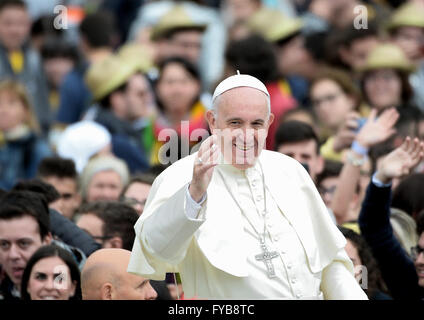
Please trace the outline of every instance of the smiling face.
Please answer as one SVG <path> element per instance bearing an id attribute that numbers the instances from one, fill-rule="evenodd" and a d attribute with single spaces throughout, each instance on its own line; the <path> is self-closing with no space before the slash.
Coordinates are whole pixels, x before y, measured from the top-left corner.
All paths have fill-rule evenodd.
<path id="1" fill-rule="evenodd" d="M 59 257 L 55 256 L 53 257 L 49 257 L 42 259 L 35 263 L 31 271 L 27 288 L 27 291 L 31 298 L 31 300 L 67 300 L 75 294 L 76 283 L 72 281 L 69 267 Z"/>
<path id="2" fill-rule="evenodd" d="M 227 91 L 217 98 L 216 104 L 217 108 L 216 113 L 210 109 L 207 113 L 207 117 L 212 133 L 218 135 L 222 153 L 225 161 L 240 169 L 246 169 L 254 165 L 256 159 L 264 147 L 269 127 L 274 119 L 273 115 L 269 113 L 266 96 L 262 91 L 248 87 L 239 87 Z"/>
<path id="3" fill-rule="evenodd" d="M 8 220 L 0 220 L 0 263 L 8 276 L 17 287 L 19 287 L 21 282 L 24 269 L 28 261 L 34 252 L 41 246 L 50 242 L 51 238 L 47 237 L 42 240 L 40 235 L 38 222 L 30 215 Z"/>

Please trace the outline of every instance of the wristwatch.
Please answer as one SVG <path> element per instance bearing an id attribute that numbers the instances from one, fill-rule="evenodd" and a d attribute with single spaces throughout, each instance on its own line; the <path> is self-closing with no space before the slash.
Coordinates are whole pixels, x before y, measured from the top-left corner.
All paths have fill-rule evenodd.
<path id="1" fill-rule="evenodd" d="M 354 166 L 359 167 L 360 167 L 365 163 L 366 157 L 364 156 L 360 158 L 354 156 L 352 152 L 349 152 L 347 155 L 347 161 Z"/>

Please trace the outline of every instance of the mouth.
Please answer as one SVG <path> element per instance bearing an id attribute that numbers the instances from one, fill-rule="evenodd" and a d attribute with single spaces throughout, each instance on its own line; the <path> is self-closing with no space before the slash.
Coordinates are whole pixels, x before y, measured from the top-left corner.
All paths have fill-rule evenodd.
<path id="1" fill-rule="evenodd" d="M 233 146 L 237 149 L 245 152 L 250 150 L 254 148 L 254 145 L 248 145 L 250 146 L 245 145 L 241 145 L 233 144 Z"/>
<path id="2" fill-rule="evenodd" d="M 24 271 L 24 268 L 22 267 L 13 267 L 12 270 L 12 276 L 15 278 L 21 278 Z"/>
<path id="3" fill-rule="evenodd" d="M 57 300 L 60 298 L 57 296 L 53 296 L 49 295 L 51 296 L 40 296 L 40 299 L 43 300 Z"/>
<path id="4" fill-rule="evenodd" d="M 424 269 L 420 269 L 422 268 L 418 269 L 417 270 L 417 274 L 419 278 L 424 278 Z"/>

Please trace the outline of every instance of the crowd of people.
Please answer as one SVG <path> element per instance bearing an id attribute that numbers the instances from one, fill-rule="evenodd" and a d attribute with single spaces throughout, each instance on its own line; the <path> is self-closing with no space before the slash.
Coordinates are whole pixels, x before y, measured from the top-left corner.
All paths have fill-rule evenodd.
<path id="1" fill-rule="evenodd" d="M 254 76 L 266 85 L 274 120 L 269 128 L 265 149 L 285 154 L 301 163 L 317 188 L 331 219 L 347 240 L 345 249 L 355 268 L 355 277 L 369 299 L 424 299 L 424 198 L 421 193 L 424 186 L 424 29 L 424 0 L 241 0 L 157 1 L 135 0 L 70 1 L 0 0 L 0 299 L 32 300 L 47 299 L 75 300 L 88 299 L 195 299 L 184 295 L 184 284 L 179 273 L 167 273 L 164 280 L 152 280 L 127 271 L 136 235 L 134 226 L 142 213 L 154 181 L 167 167 L 197 151 L 203 141 L 212 134 L 205 114 L 213 108 L 212 92 L 222 80 L 237 73 Z"/>

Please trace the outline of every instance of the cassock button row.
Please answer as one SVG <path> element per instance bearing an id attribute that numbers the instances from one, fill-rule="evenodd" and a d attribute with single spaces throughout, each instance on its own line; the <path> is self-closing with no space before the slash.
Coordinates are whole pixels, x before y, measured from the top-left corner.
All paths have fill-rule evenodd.
<path id="1" fill-rule="evenodd" d="M 257 183 L 257 181 L 255 180 L 253 181 L 252 182 L 252 187 L 256 187 Z"/>
<path id="2" fill-rule="evenodd" d="M 279 239 L 278 235 L 277 237 L 276 235 L 273 239 L 274 241 L 278 241 Z"/>
<path id="3" fill-rule="evenodd" d="M 256 199 L 258 202 L 262 200 L 262 196 L 260 195 L 259 194 L 256 198 Z"/>
<path id="4" fill-rule="evenodd" d="M 294 277 L 291 281 L 292 284 L 295 284 L 296 283 L 296 279 Z"/>
<path id="5" fill-rule="evenodd" d="M 301 295 L 300 293 L 295 296 L 299 299 L 302 297 L 302 293 Z"/>
<path id="6" fill-rule="evenodd" d="M 291 269 L 292 268 L 292 264 L 290 263 L 288 263 L 287 266 L 288 269 Z"/>

